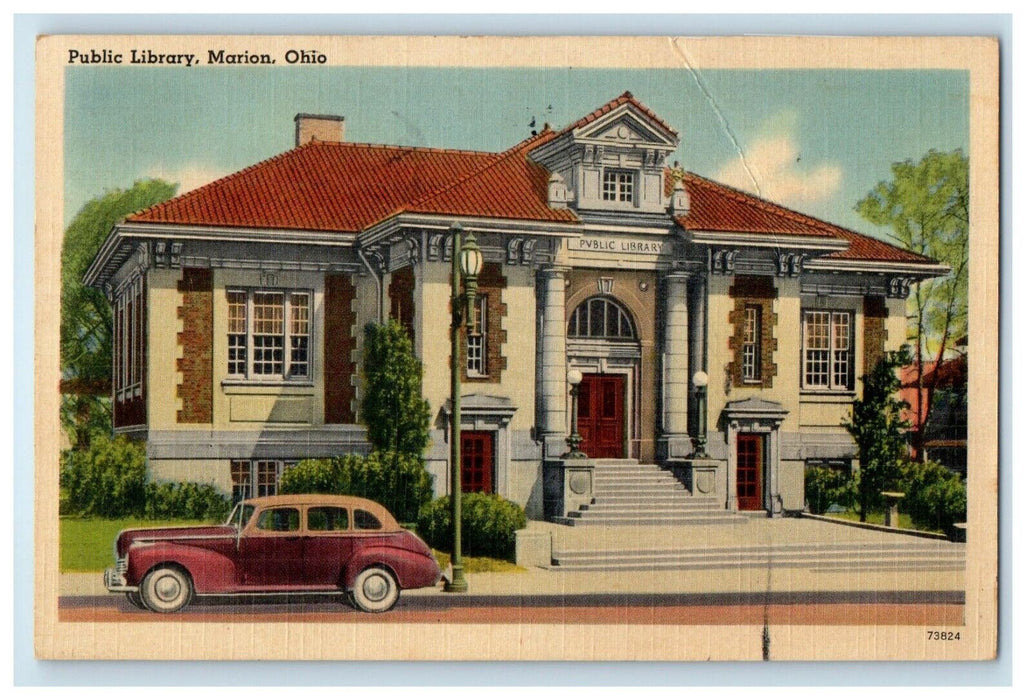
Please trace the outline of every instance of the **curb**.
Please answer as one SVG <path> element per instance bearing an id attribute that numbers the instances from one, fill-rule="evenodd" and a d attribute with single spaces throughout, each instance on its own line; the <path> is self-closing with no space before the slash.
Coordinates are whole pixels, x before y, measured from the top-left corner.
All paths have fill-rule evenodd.
<path id="1" fill-rule="evenodd" d="M 858 522 L 803 512 L 800 512 L 799 517 L 821 521 L 845 526 L 891 533 L 909 535 L 922 538 L 932 539 L 946 541 L 950 541 L 946 534 L 933 532 L 891 527 L 874 523 Z"/>

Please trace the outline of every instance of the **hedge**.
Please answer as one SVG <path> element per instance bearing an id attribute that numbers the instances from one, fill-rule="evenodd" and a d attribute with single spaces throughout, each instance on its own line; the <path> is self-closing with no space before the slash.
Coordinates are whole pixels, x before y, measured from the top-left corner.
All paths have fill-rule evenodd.
<path id="1" fill-rule="evenodd" d="M 828 467 L 808 467 L 805 471 L 805 496 L 810 512 L 814 514 L 825 514 L 833 504 L 838 505 L 844 508 L 851 508 L 855 505 L 857 498 L 857 481 L 847 471 Z"/>
<path id="2" fill-rule="evenodd" d="M 432 496 L 431 481 L 422 459 L 418 456 L 393 452 L 375 451 L 366 456 L 352 454 L 330 459 L 304 460 L 283 472 L 279 489 L 280 493 L 317 493 L 361 496 L 377 502 L 386 507 L 401 523 L 413 523 L 417 520 L 421 507 L 430 501 Z"/>
<path id="3" fill-rule="evenodd" d="M 901 502 L 901 510 L 909 514 L 913 522 L 921 526 L 949 533 L 954 523 L 966 521 L 967 499 L 965 485 L 957 474 L 946 467 L 934 462 L 917 462 L 904 465 L 900 486 L 905 495 Z"/>
<path id="4" fill-rule="evenodd" d="M 515 556 L 515 533 L 526 526 L 526 515 L 519 505 L 496 494 L 463 493 L 461 505 L 462 531 L 462 548 L 464 554 L 472 556 L 488 556 L 512 561 Z M 451 551 L 453 546 L 452 501 L 450 495 L 435 500 L 422 509 L 419 515 L 418 531 L 431 546 L 444 551 Z"/>
<path id="5" fill-rule="evenodd" d="M 89 448 L 84 450 L 70 449 L 62 452 L 60 484 L 68 492 L 67 509 L 78 514 L 105 517 L 119 517 L 142 514 L 145 508 L 146 454 L 143 444 L 121 436 L 113 438 L 99 434 L 91 440 Z"/>

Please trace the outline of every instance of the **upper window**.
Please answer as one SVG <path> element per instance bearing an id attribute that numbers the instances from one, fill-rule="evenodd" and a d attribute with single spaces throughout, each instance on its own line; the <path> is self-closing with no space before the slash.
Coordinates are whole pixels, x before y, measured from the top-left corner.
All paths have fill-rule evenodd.
<path id="1" fill-rule="evenodd" d="M 604 170 L 603 180 L 602 197 L 604 201 L 621 202 L 625 202 L 629 203 L 633 202 L 634 192 L 634 173 L 626 170 Z"/>
<path id="2" fill-rule="evenodd" d="M 851 390 L 853 385 L 853 354 L 852 313 L 844 311 L 803 311 L 803 389 Z"/>
<path id="3" fill-rule="evenodd" d="M 300 291 L 227 290 L 228 328 L 227 374 L 233 377 L 261 380 L 290 380 L 305 379 L 310 376 L 310 351 L 311 321 L 309 292 Z"/>
<path id="4" fill-rule="evenodd" d="M 569 337 L 594 338 L 616 340 L 635 340 L 634 326 L 628 313 L 616 302 L 604 297 L 595 297 L 582 302 L 575 310 L 569 321 L 567 333 Z"/>
<path id="5" fill-rule="evenodd" d="M 742 378 L 744 383 L 752 383 L 761 381 L 760 323 L 761 313 L 760 306 L 751 304 L 744 307 L 742 336 Z"/>
<path id="6" fill-rule="evenodd" d="M 144 359 L 143 296 L 143 283 L 141 278 L 136 278 L 119 293 L 113 307 L 113 358 L 114 366 L 113 379 L 115 398 L 119 401 L 126 401 L 141 395 Z"/>
<path id="7" fill-rule="evenodd" d="M 486 335 L 483 331 L 486 327 L 487 313 L 487 295 L 479 295 L 474 303 L 473 324 L 472 332 L 467 333 L 467 376 L 483 377 L 487 375 L 486 344 Z"/>

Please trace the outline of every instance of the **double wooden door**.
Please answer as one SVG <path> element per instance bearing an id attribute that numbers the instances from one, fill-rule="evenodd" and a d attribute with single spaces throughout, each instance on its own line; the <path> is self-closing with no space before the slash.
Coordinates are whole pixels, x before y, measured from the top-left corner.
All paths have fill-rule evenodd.
<path id="1" fill-rule="evenodd" d="M 585 374 L 579 388 L 578 405 L 578 431 L 582 438 L 581 448 L 590 458 L 625 458 L 625 375 L 599 374 Z"/>

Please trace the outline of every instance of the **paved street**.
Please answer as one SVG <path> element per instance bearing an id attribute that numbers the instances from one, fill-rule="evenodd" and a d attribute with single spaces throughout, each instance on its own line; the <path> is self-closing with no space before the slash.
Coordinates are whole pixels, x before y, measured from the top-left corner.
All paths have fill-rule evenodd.
<path id="1" fill-rule="evenodd" d="M 791 557 L 775 566 L 735 565 L 680 570 L 570 571 L 532 567 L 523 572 L 468 574 L 468 594 L 443 593 L 439 588 L 404 591 L 395 609 L 381 616 L 356 613 L 338 596 L 282 596 L 201 598 L 178 615 L 160 616 L 133 608 L 122 595 L 106 593 L 99 573 L 65 574 L 61 576 L 59 614 L 63 621 L 207 621 L 392 622 L 638 624 L 764 624 L 876 624 L 961 625 L 964 608 L 964 569 L 926 564 L 878 564 L 874 554 L 887 546 L 914 550 L 930 546 L 963 553 L 963 546 L 900 534 L 858 529 L 819 521 L 792 519 L 755 519 L 738 525 L 721 527 L 645 528 L 619 527 L 575 528 L 533 522 L 530 527 L 552 532 L 554 550 L 614 550 L 650 546 L 661 550 L 686 544 L 717 549 L 738 543 L 745 558 L 750 549 L 767 546 L 816 548 L 819 552 L 841 547 L 857 548 L 848 565 L 829 567 L 794 563 Z"/>

